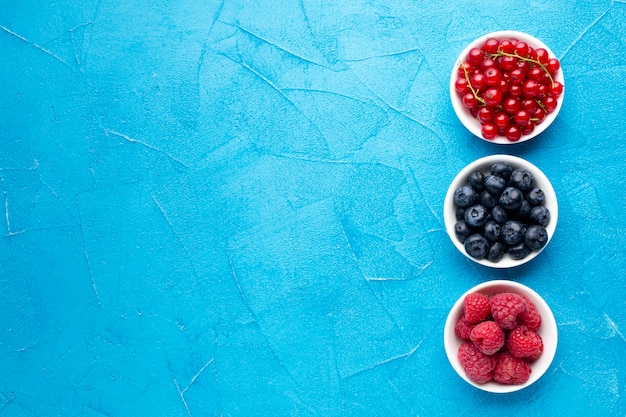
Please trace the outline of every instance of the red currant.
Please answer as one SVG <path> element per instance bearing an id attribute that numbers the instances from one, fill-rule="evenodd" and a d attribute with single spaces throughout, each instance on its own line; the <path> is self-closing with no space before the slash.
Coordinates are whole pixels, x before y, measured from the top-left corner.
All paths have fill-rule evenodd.
<path id="1" fill-rule="evenodd" d="M 522 90 L 522 86 L 520 85 L 510 85 L 509 90 L 509 96 L 514 98 L 519 97 L 521 97 L 523 92 Z"/>
<path id="2" fill-rule="evenodd" d="M 535 50 L 536 54 L 536 60 L 540 62 L 544 66 L 548 63 L 549 57 L 547 50 L 543 48 L 538 48 Z"/>
<path id="3" fill-rule="evenodd" d="M 471 76 L 471 83 L 472 87 L 476 90 L 480 90 L 484 88 L 486 86 L 486 82 L 485 77 L 483 73 L 477 73 Z"/>
<path id="4" fill-rule="evenodd" d="M 543 103 L 547 112 L 552 112 L 556 109 L 558 104 L 557 99 L 551 96 L 549 96 L 544 99 Z"/>
<path id="5" fill-rule="evenodd" d="M 495 139 L 498 133 L 498 129 L 494 123 L 488 122 L 484 124 L 483 124 L 481 129 L 481 133 L 484 138 L 490 140 L 491 140 Z"/>
<path id="6" fill-rule="evenodd" d="M 529 50 L 529 45 L 524 42 L 520 41 L 515 44 L 515 53 L 520 56 L 525 58 L 528 54 Z"/>
<path id="7" fill-rule="evenodd" d="M 462 101 L 464 105 L 464 106 L 471 109 L 476 107 L 478 104 L 478 100 L 471 91 L 467 93 L 462 96 Z"/>
<path id="8" fill-rule="evenodd" d="M 499 130 L 501 130 L 505 129 L 509 126 L 510 122 L 509 115 L 503 112 L 497 112 L 494 116 L 493 118 L 496 125 Z"/>
<path id="9" fill-rule="evenodd" d="M 531 120 L 537 125 L 544 121 L 547 114 L 546 113 L 542 108 L 538 106 L 531 114 Z"/>
<path id="10" fill-rule="evenodd" d="M 551 85 L 551 86 L 549 90 L 549 95 L 553 97 L 558 98 L 563 92 L 563 84 L 558 81 L 554 81 Z"/>
<path id="11" fill-rule="evenodd" d="M 500 41 L 499 50 L 504 53 L 511 54 L 514 52 L 515 48 L 515 44 L 512 40 L 508 39 L 506 39 Z"/>
<path id="12" fill-rule="evenodd" d="M 558 59 L 554 58 L 550 58 L 547 63 L 546 67 L 548 71 L 552 74 L 554 74 L 558 71 L 560 67 L 560 63 Z"/>
<path id="13" fill-rule="evenodd" d="M 474 66 L 479 66 L 483 60 L 484 58 L 484 52 L 479 48 L 471 48 L 468 54 L 468 55 L 467 59 L 470 64 Z"/>
<path id="14" fill-rule="evenodd" d="M 522 109 L 518 111 L 517 111 L 514 116 L 514 121 L 518 126 L 523 127 L 527 125 L 530 121 L 530 114 L 527 110 Z"/>
<path id="15" fill-rule="evenodd" d="M 486 53 L 491 54 L 495 54 L 497 53 L 500 42 L 498 39 L 494 38 L 489 38 L 484 42 L 483 49 Z"/>
<path id="16" fill-rule="evenodd" d="M 535 125 L 531 120 L 528 124 L 522 127 L 522 133 L 523 135 L 527 135 L 531 134 L 534 130 L 535 129 Z"/>
<path id="17" fill-rule="evenodd" d="M 484 72 L 485 82 L 487 86 L 493 86 L 491 87 L 499 86 L 502 78 L 502 75 L 500 71 L 495 67 L 490 67 Z"/>
<path id="18" fill-rule="evenodd" d="M 514 114 L 520 109 L 521 105 L 521 100 L 517 98 L 513 97 L 509 97 L 504 100 L 502 106 L 504 110 L 504 111 L 510 115 Z"/>
<path id="19" fill-rule="evenodd" d="M 514 70 L 517 66 L 517 60 L 515 57 L 511 56 L 503 56 L 499 58 L 499 68 L 504 71 L 510 71 Z"/>
<path id="20" fill-rule="evenodd" d="M 546 76 L 544 70 L 539 67 L 534 67 L 529 70 L 527 75 L 528 79 L 535 80 L 533 81 L 541 82 Z"/>
<path id="21" fill-rule="evenodd" d="M 532 80 L 526 80 L 523 85 L 522 88 L 522 92 L 525 97 L 530 97 L 530 98 L 534 97 L 538 94 L 539 90 L 539 85 L 536 81 Z"/>
<path id="22" fill-rule="evenodd" d="M 512 124 L 505 130 L 505 136 L 508 140 L 512 142 L 516 142 L 521 138 L 522 132 L 519 126 Z"/>
<path id="23" fill-rule="evenodd" d="M 516 68 L 509 73 L 509 81 L 511 84 L 518 85 L 522 83 L 525 79 L 526 75 L 522 69 L 518 68 Z"/>
<path id="24" fill-rule="evenodd" d="M 501 102 L 503 98 L 502 92 L 497 88 L 491 87 L 493 88 L 488 88 L 485 92 L 483 98 L 488 106 L 492 106 L 494 107 L 500 105 Z"/>
<path id="25" fill-rule="evenodd" d="M 521 108 L 525 110 L 530 113 L 532 113 L 538 106 L 536 100 L 531 98 L 528 98 L 521 101 Z"/>
<path id="26" fill-rule="evenodd" d="M 468 92 L 470 92 L 469 83 L 468 83 L 466 78 L 458 78 L 455 82 L 455 89 L 457 93 L 464 94 Z"/>

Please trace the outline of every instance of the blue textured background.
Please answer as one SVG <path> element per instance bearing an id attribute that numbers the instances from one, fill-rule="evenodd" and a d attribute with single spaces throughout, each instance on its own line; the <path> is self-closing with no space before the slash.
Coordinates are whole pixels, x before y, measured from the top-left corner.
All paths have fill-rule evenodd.
<path id="1" fill-rule="evenodd" d="M 626 416 L 626 219 L 626 96 L 626 3 L 622 1 L 347 1 L 343 0 L 105 1 L 0 1 L 0 288 L 0 415 L 9 416 L 325 416 L 575 415 Z M 566 99 L 557 121 L 541 136 L 525 144 L 501 147 L 473 138 L 457 121 L 448 98 L 449 73 L 456 57 L 469 41 L 489 31 L 519 29 L 544 40 L 561 60 L 566 79 Z M 479 157 L 503 151 L 519 155 L 539 166 L 551 179 L 561 204 L 555 239 L 539 257 L 524 267 L 503 272 L 479 267 L 458 253 L 443 230 L 442 205 L 448 183 L 463 166 Z M 553 309 L 561 332 L 557 354 L 551 368 L 537 384 L 516 394 L 496 396 L 475 390 L 457 376 L 447 362 L 442 344 L 442 327 L 450 306 L 468 287 L 492 278 L 516 279 L 541 293 Z"/>

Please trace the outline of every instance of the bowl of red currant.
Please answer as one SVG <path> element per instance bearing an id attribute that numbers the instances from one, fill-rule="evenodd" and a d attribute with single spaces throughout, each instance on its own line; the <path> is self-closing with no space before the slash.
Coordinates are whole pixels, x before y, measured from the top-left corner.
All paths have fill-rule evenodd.
<path id="1" fill-rule="evenodd" d="M 489 142 L 500 144 L 516 144 L 532 139 L 547 129 L 556 118 L 562 105 L 564 97 L 564 78 L 560 62 L 546 44 L 533 36 L 517 31 L 498 31 L 481 36 L 469 44 L 461 53 L 452 71 L 450 81 L 450 95 L 454 110 L 462 124 L 474 135 Z"/>

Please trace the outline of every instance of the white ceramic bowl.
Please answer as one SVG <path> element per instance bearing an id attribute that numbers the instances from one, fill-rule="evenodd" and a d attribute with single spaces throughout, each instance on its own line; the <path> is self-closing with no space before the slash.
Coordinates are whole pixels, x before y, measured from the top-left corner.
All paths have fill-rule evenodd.
<path id="1" fill-rule="evenodd" d="M 474 161 L 460 171 L 451 183 L 445 197 L 443 209 L 444 221 L 448 235 L 459 251 L 469 259 L 482 265 L 497 268 L 508 268 L 521 265 L 533 259 L 546 248 L 554 234 L 558 220 L 558 205 L 555 192 L 549 180 L 541 170 L 526 160 L 512 155 L 499 154 L 484 157 Z M 525 258 L 518 260 L 513 259 L 507 254 L 498 262 L 492 262 L 486 259 L 477 259 L 468 255 L 463 244 L 456 237 L 454 228 L 456 223 L 456 205 L 454 201 L 454 194 L 457 188 L 467 183 L 469 175 L 476 170 L 488 174 L 492 165 L 499 162 L 507 162 L 514 168 L 522 168 L 527 170 L 533 175 L 535 186 L 540 188 L 545 193 L 545 201 L 544 205 L 550 212 L 551 218 L 549 223 L 545 228 L 548 235 L 548 240 L 545 246 L 537 251 L 533 251 Z"/>
<path id="2" fill-rule="evenodd" d="M 459 64 L 464 61 L 468 53 L 472 48 L 482 46 L 487 39 L 494 38 L 501 40 L 506 39 L 515 39 L 526 42 L 530 46 L 534 48 L 544 48 L 548 53 L 551 58 L 556 56 L 541 40 L 522 32 L 507 30 L 489 33 L 482 36 L 473 41 L 462 51 L 453 67 L 450 79 L 450 94 L 452 105 L 456 114 L 461 122 L 471 133 L 480 138 L 489 142 L 499 144 L 517 144 L 532 139 L 545 131 L 556 118 L 561 108 L 565 93 L 564 77 L 562 69 L 559 69 L 554 78 L 555 81 L 559 81 L 564 85 L 564 89 L 557 101 L 557 106 L 555 110 L 547 115 L 544 121 L 535 127 L 534 131 L 530 134 L 524 135 L 516 142 L 511 142 L 504 137 L 499 135 L 494 139 L 490 140 L 484 139 L 481 133 L 481 124 L 471 114 L 468 108 L 463 105 L 461 98 L 455 90 L 455 84 Z"/>
<path id="3" fill-rule="evenodd" d="M 558 341 L 558 333 L 556 321 L 550 308 L 543 298 L 532 289 L 522 284 L 513 281 L 503 280 L 495 280 L 482 283 L 468 290 L 457 300 L 450 311 L 444 326 L 444 345 L 447 357 L 454 370 L 467 382 L 477 388 L 491 393 L 508 393 L 524 389 L 535 382 L 549 369 L 556 352 Z M 504 292 L 511 292 L 526 296 L 535 306 L 542 319 L 541 325 L 537 332 L 541 336 L 544 346 L 543 354 L 531 364 L 531 374 L 529 378 L 524 384 L 508 385 L 492 381 L 482 384 L 475 383 L 467 377 L 457 356 L 458 350 L 462 342 L 455 334 L 455 324 L 463 312 L 463 300 L 468 293 L 479 292 L 489 296 Z"/>

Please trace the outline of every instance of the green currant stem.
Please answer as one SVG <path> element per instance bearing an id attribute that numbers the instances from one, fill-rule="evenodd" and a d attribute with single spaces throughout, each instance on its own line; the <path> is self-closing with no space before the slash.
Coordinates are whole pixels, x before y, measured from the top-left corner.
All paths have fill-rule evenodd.
<path id="1" fill-rule="evenodd" d="M 481 104 L 486 105 L 485 101 L 478 95 L 478 91 L 474 89 L 472 85 L 469 77 L 469 73 L 465 67 L 463 66 L 464 75 L 470 89 L 473 95 Z M 463 63 L 459 63 L 460 66 Z"/>
<path id="2" fill-rule="evenodd" d="M 524 57 L 516 53 L 507 53 L 502 51 L 498 48 L 498 52 L 494 54 L 489 54 L 492 59 L 502 56 L 512 57 L 523 61 L 532 63 L 538 65 L 546 74 L 549 78 L 552 86 L 554 86 L 554 80 L 552 76 L 543 63 L 537 60 L 532 59 L 527 57 Z"/>

